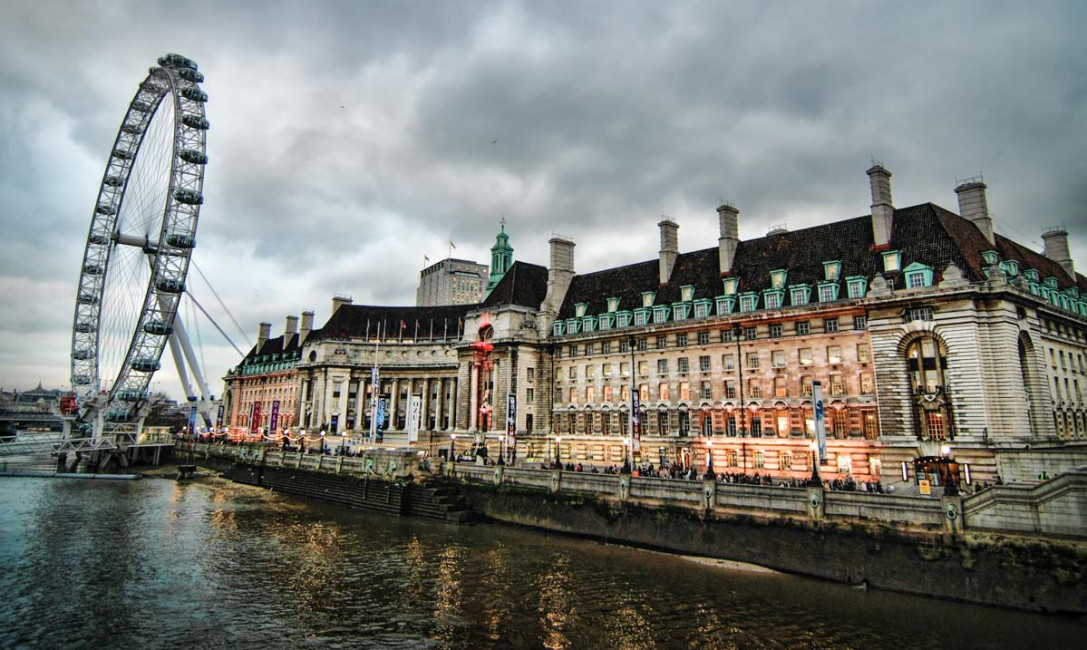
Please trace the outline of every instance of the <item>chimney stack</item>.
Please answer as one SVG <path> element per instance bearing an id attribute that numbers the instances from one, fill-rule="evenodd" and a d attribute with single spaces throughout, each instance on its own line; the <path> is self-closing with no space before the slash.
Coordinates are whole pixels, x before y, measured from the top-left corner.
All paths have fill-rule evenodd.
<path id="1" fill-rule="evenodd" d="M 270 336 L 271 323 L 263 322 L 259 324 L 258 335 L 256 346 L 257 353 L 259 353 L 264 344 L 266 343 Z"/>
<path id="2" fill-rule="evenodd" d="M 893 225 L 893 208 L 890 183 L 891 173 L 877 162 L 873 167 L 867 170 L 870 180 L 872 203 L 872 224 L 875 246 L 881 246 L 889 244 Z"/>
<path id="3" fill-rule="evenodd" d="M 286 318 L 284 334 L 284 343 L 287 344 L 292 337 L 296 334 L 298 322 L 298 316 L 289 315 Z"/>
<path id="4" fill-rule="evenodd" d="M 549 241 L 550 247 L 550 264 L 548 272 L 547 294 L 541 306 L 541 311 L 557 315 L 574 275 L 574 242 L 566 238 L 554 235 Z"/>
<path id="5" fill-rule="evenodd" d="M 660 231 L 661 248 L 659 254 L 659 273 L 661 285 L 667 284 L 679 253 L 678 248 L 678 224 L 671 219 L 663 218 L 658 224 Z"/>
<path id="6" fill-rule="evenodd" d="M 334 296 L 332 299 L 332 306 L 330 316 L 330 318 L 335 315 L 337 311 L 341 306 L 353 304 L 351 303 L 353 302 L 352 298 L 344 296 Z"/>
<path id="7" fill-rule="evenodd" d="M 314 311 L 302 311 L 299 345 L 305 343 L 312 329 L 314 316 Z"/>
<path id="8" fill-rule="evenodd" d="M 988 210 L 986 196 L 986 184 L 979 179 L 971 179 L 957 186 L 955 190 L 958 196 L 960 215 L 976 225 L 991 245 L 995 246 L 995 238 L 992 221 Z"/>
<path id="9" fill-rule="evenodd" d="M 1042 237 L 1044 241 L 1044 250 L 1043 255 L 1060 265 L 1069 275 L 1073 283 L 1076 279 L 1073 262 L 1070 254 L 1067 236 L 1067 232 L 1063 226 L 1048 229 L 1043 233 Z"/>
<path id="10" fill-rule="evenodd" d="M 739 210 L 730 204 L 724 204 L 717 208 L 720 232 L 719 243 L 719 269 L 721 274 L 729 273 L 736 257 L 735 256 L 739 241 L 738 218 Z"/>

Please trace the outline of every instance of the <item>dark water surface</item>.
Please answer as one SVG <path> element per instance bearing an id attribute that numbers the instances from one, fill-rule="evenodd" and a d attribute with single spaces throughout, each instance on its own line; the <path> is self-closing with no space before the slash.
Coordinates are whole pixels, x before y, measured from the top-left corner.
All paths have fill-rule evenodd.
<path id="1" fill-rule="evenodd" d="M 197 647 L 542 648 L 1081 648 L 1087 626 L 1075 621 L 863 590 L 773 573 L 739 570 L 708 562 L 494 525 L 461 527 L 352 511 L 213 479 L 183 486 L 164 479 L 121 482 L 0 478 L 0 647 L 77 647 L 174 648 Z"/>

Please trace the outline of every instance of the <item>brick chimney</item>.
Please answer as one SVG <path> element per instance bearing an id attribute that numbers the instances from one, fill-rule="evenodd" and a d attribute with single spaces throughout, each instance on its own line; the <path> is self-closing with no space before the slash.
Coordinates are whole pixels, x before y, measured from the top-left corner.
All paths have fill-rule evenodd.
<path id="1" fill-rule="evenodd" d="M 658 224 L 660 231 L 661 248 L 659 254 L 659 276 L 661 285 L 667 284 L 679 253 L 678 248 L 678 223 L 665 217 Z"/>
<path id="2" fill-rule="evenodd" d="M 258 332 L 258 336 L 256 344 L 256 350 L 258 354 L 265 343 L 266 343 L 270 336 L 271 323 L 263 322 L 259 324 Z"/>
<path id="3" fill-rule="evenodd" d="M 893 226 L 893 208 L 890 183 L 891 173 L 878 163 L 866 171 L 870 178 L 870 182 L 872 201 L 872 226 L 875 246 L 881 246 L 889 244 Z"/>
<path id="4" fill-rule="evenodd" d="M 979 179 L 971 179 L 959 185 L 954 189 L 958 196 L 960 215 L 975 224 L 991 245 L 995 246 L 995 238 L 992 221 L 988 210 L 986 196 L 986 184 Z"/>
<path id="5" fill-rule="evenodd" d="M 299 342 L 301 346 L 305 342 L 312 330 L 314 315 L 314 311 L 302 311 L 300 334 Z"/>
<path id="6" fill-rule="evenodd" d="M 1067 232 L 1063 226 L 1047 229 L 1042 235 L 1045 247 L 1043 253 L 1046 257 L 1060 265 L 1069 275 L 1074 282 L 1076 278 L 1073 262 L 1070 254 L 1067 236 Z"/>
<path id="7" fill-rule="evenodd" d="M 723 204 L 717 208 L 719 219 L 719 269 L 721 274 L 728 273 L 732 267 L 739 241 L 738 218 L 739 210 L 730 204 Z"/>
<path id="8" fill-rule="evenodd" d="M 284 343 L 287 344 L 292 337 L 296 334 L 297 330 L 298 320 L 297 316 L 290 315 L 286 317 L 284 333 Z"/>
<path id="9" fill-rule="evenodd" d="M 330 318 L 335 315 L 335 314 L 340 307 L 345 305 L 349 305 L 353 302 L 352 298 L 345 296 L 334 296 L 332 299 L 332 305 L 331 309 Z"/>

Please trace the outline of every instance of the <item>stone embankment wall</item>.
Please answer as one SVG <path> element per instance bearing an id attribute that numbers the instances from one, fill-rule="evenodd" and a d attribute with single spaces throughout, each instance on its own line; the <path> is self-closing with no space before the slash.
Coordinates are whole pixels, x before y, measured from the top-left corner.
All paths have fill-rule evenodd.
<path id="1" fill-rule="evenodd" d="M 749 562 L 784 571 L 896 591 L 1036 611 L 1087 613 L 1087 545 L 1082 538 L 1042 538 L 983 528 L 985 524 L 1009 519 L 997 510 L 1013 508 L 1046 513 L 1046 500 L 1067 505 L 1083 486 L 1082 477 L 1066 476 L 1039 494 L 1020 495 L 1043 487 L 1016 489 L 1019 500 L 1012 505 L 1005 490 L 993 489 L 972 497 L 918 497 L 724 484 L 456 464 L 447 474 L 459 482 L 470 505 L 493 520 L 682 553 Z M 978 528 L 963 525 L 965 518 Z"/>

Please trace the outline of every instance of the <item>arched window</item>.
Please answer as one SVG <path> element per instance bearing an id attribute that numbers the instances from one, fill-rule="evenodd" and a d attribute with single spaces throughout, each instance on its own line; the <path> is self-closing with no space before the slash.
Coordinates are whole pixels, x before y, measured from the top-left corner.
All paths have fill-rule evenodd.
<path id="1" fill-rule="evenodd" d="M 911 394 L 914 402 L 915 426 L 918 437 L 927 440 L 948 440 L 953 438 L 949 392 L 946 376 L 947 368 L 947 360 L 946 353 L 940 341 L 932 334 L 926 334 L 909 342 L 906 348 L 906 361 L 909 374 Z"/>

